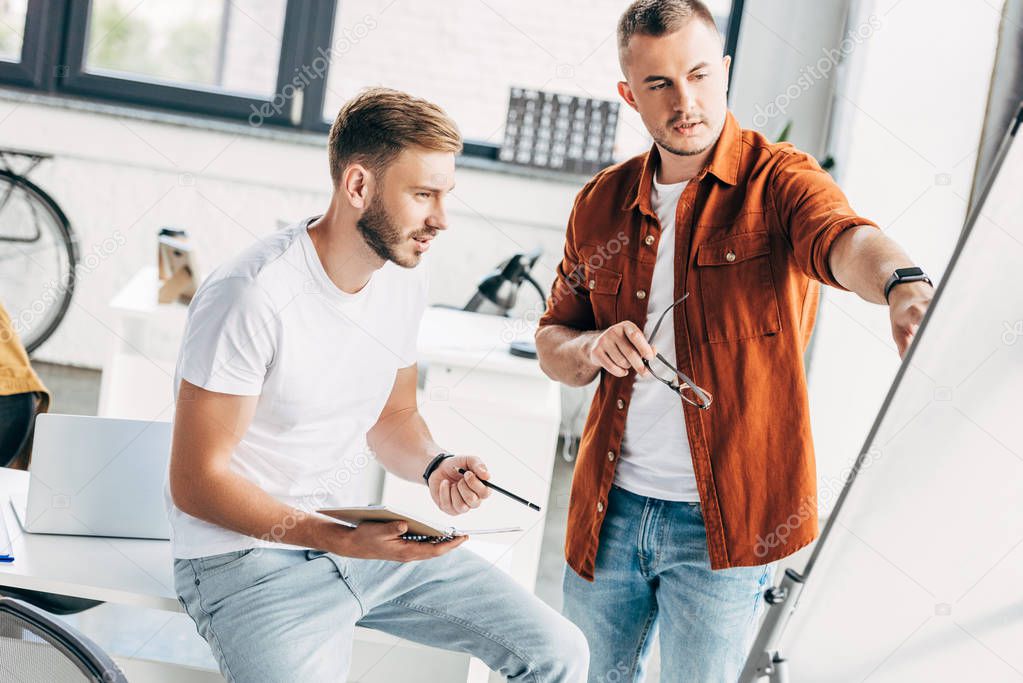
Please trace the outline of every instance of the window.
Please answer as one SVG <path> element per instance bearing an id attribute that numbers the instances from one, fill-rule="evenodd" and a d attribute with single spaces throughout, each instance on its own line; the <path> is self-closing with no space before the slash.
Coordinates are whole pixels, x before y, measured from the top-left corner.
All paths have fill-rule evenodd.
<path id="1" fill-rule="evenodd" d="M 0 0 L 0 83 L 76 97 L 103 100 L 297 130 L 326 131 L 342 103 L 366 86 L 383 84 L 431 99 L 446 109 L 458 122 L 467 141 L 466 153 L 498 159 L 512 86 L 596 99 L 617 100 L 616 83 L 619 78 L 615 32 L 623 0 L 517 0 L 446 0 L 442 3 L 391 0 Z M 615 157 L 632 155 L 650 143 L 637 113 L 622 106 L 617 126 Z M 742 0 L 709 0 L 709 4 L 728 40 L 728 51 L 733 53 Z"/>
<path id="2" fill-rule="evenodd" d="M 87 73 L 269 98 L 276 90 L 279 53 L 283 34 L 286 0 L 148 0 L 140 5 L 134 0 L 93 0 L 86 26 L 87 37 L 83 65 Z"/>
<path id="3" fill-rule="evenodd" d="M 67 17 L 64 50 L 67 62 L 51 89 L 80 95 L 244 120 L 257 125 L 300 126 L 306 118 L 303 95 L 293 88 L 284 89 L 301 65 L 311 59 L 313 48 L 328 41 L 327 32 L 316 28 L 332 18 L 333 3 L 312 0 L 65 0 Z"/>
<path id="4" fill-rule="evenodd" d="M 41 83 L 44 66 L 43 56 L 47 31 L 51 33 L 54 22 L 46 15 L 54 0 L 0 0 L 0 80 L 19 86 L 36 86 Z"/>
<path id="5" fill-rule="evenodd" d="M 0 0 L 0 60 L 20 63 L 24 38 L 28 0 Z"/>

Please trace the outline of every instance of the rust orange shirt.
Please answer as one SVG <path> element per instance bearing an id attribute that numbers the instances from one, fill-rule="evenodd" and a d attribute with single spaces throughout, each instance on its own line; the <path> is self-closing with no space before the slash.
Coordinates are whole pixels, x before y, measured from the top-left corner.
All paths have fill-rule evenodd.
<path id="1" fill-rule="evenodd" d="M 677 403 L 684 416 L 705 526 L 712 569 L 763 564 L 782 558 L 811 542 L 818 533 L 815 466 L 803 356 L 813 330 L 820 282 L 841 288 L 829 268 L 830 246 L 844 230 L 860 225 L 878 226 L 853 212 L 841 190 L 810 156 L 785 143 L 773 144 L 755 131 L 741 129 L 730 112 L 706 167 L 688 183 L 677 205 L 676 219 L 674 300 L 689 292 L 689 298 L 674 310 L 677 367 L 714 396 L 712 407 L 704 411 L 684 403 L 666 386 L 663 401 Z M 579 192 L 569 221 L 564 252 L 540 326 L 561 325 L 582 330 L 599 330 L 628 319 L 643 329 L 661 227 L 649 201 L 658 158 L 655 146 L 651 151 L 602 171 Z M 600 531 L 620 449 L 635 373 L 619 379 L 603 371 L 585 424 L 571 492 L 566 545 L 567 562 L 580 575 L 592 581 Z"/>

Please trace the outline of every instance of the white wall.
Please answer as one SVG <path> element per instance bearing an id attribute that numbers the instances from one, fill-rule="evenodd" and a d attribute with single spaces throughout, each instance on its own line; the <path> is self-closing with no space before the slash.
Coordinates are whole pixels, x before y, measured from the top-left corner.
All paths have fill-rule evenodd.
<path id="1" fill-rule="evenodd" d="M 843 22 L 847 4 L 846 0 L 788 0 L 782 3 L 771 0 L 746 0 L 730 90 L 730 107 L 743 127 L 756 129 L 772 140 L 777 139 L 788 120 L 793 123 L 788 140 L 801 149 L 820 157 L 825 148 L 829 108 L 835 83 L 835 51 L 841 43 Z"/>

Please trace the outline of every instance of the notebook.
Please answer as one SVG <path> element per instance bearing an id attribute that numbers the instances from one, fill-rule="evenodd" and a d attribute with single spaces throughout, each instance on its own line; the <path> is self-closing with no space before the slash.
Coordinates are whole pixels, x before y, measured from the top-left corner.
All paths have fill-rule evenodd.
<path id="1" fill-rule="evenodd" d="M 385 505 L 373 505 L 360 507 L 326 508 L 316 510 L 321 514 L 328 516 L 355 527 L 362 522 L 380 522 L 405 521 L 408 525 L 408 530 L 402 537 L 408 540 L 427 542 L 443 542 L 459 536 L 469 536 L 521 532 L 522 527 L 509 527 L 482 529 L 461 529 L 434 525 Z"/>

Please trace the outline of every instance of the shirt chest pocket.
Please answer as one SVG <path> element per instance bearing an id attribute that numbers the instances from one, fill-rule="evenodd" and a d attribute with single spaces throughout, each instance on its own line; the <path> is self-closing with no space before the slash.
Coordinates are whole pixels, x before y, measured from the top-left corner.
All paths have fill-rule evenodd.
<path id="1" fill-rule="evenodd" d="M 597 329 L 604 329 L 618 322 L 618 296 L 622 279 L 622 273 L 586 264 L 584 268 L 584 285 L 588 291 L 595 322 Z"/>
<path id="2" fill-rule="evenodd" d="M 702 244 L 698 249 L 696 263 L 708 342 L 713 343 L 733 341 L 775 334 L 781 329 L 781 320 L 770 260 L 770 246 L 767 231 L 761 231 L 734 235 Z"/>

